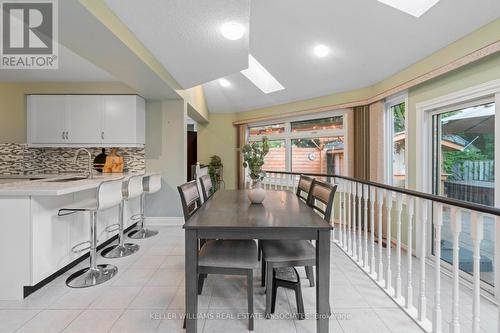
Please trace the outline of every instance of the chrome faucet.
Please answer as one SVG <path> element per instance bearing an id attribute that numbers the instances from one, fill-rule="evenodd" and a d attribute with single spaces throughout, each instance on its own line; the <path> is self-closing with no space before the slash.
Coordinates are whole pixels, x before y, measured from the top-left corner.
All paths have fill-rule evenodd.
<path id="1" fill-rule="evenodd" d="M 88 176 L 86 176 L 90 179 L 93 179 L 92 166 L 92 156 L 90 152 L 86 149 L 85 148 L 81 148 L 77 150 L 73 163 L 76 164 L 77 162 L 77 160 L 81 152 L 83 152 L 87 153 L 88 157 Z"/>

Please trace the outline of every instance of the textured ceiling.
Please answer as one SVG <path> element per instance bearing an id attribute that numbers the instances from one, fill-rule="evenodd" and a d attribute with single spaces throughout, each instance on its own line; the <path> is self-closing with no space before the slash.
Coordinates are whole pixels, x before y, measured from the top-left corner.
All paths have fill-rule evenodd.
<path id="1" fill-rule="evenodd" d="M 250 12 L 250 0 L 143 0 L 105 0 L 108 5 L 136 36 L 155 56 L 183 88 L 189 88 L 241 70 L 247 67 L 248 61 L 248 36 Z M 229 21 L 237 21 L 245 27 L 246 32 L 241 40 L 233 41 L 226 40 L 220 33 L 220 25 Z"/>

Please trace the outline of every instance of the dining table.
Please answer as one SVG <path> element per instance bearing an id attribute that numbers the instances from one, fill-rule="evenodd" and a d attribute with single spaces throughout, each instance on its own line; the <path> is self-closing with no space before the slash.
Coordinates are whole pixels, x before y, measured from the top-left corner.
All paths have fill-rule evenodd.
<path id="1" fill-rule="evenodd" d="M 330 309 L 329 305 L 330 285 L 330 238 L 332 226 L 291 191 L 268 190 L 264 201 L 260 204 L 252 204 L 248 198 L 248 190 L 219 190 L 199 208 L 197 212 L 184 224 L 185 236 L 185 273 L 186 329 L 188 333 L 197 333 L 198 303 L 197 278 L 199 239 L 244 239 L 267 240 L 314 240 L 316 247 L 316 325 L 318 333 L 327 333 L 329 329 L 329 323 Z M 270 288 L 266 295 L 266 309 L 269 309 L 271 301 Z"/>

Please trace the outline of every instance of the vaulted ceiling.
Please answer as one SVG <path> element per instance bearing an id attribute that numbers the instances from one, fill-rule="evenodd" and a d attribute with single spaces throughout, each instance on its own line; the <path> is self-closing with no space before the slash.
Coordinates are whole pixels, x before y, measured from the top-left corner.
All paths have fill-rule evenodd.
<path id="1" fill-rule="evenodd" d="M 237 1 L 225 0 L 200 1 L 194 0 L 105 0 L 108 5 L 165 67 L 184 88 L 203 83 L 210 112 L 237 112 L 366 87 L 386 78 L 457 40 L 500 16 L 500 0 L 441 0 L 419 19 L 374 0 L 241 0 Z M 247 57 L 250 52 L 286 89 L 266 95 L 239 72 L 248 66 Z M 247 30 L 242 39 L 235 41 L 224 40 L 219 31 L 220 24 L 228 21 L 240 22 Z M 325 57 L 317 58 L 311 50 L 318 44 L 325 44 L 332 52 Z M 222 87 L 216 80 L 224 76 L 230 83 L 230 87 Z"/>

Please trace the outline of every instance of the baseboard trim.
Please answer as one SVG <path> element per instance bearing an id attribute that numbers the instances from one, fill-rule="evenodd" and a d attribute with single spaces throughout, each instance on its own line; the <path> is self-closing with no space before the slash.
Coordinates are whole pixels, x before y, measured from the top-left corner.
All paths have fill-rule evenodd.
<path id="1" fill-rule="evenodd" d="M 32 286 L 23 286 L 23 297 L 25 298 L 49 283 L 58 277 L 74 267 L 81 262 L 85 260 L 90 256 L 88 252 L 74 260 L 51 275 L 36 284 Z M 118 235 L 115 235 L 110 238 L 97 246 L 97 253 L 113 242 L 118 239 Z M 134 223 L 128 227 L 124 230 L 124 234 L 126 234 L 134 228 L 136 227 L 137 223 Z"/>
<path id="2" fill-rule="evenodd" d="M 145 217 L 145 221 L 146 225 L 151 226 L 182 226 L 184 223 L 184 218 L 182 217 Z"/>

